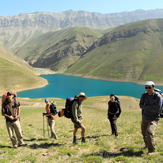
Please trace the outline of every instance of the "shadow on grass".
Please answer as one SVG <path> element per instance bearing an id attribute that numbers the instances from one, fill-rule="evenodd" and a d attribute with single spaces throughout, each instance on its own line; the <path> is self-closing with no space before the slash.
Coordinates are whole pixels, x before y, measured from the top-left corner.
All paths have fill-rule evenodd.
<path id="1" fill-rule="evenodd" d="M 25 141 L 35 141 L 37 139 L 34 138 L 30 138 L 32 139 L 22 139 Z"/>
<path id="2" fill-rule="evenodd" d="M 94 136 L 88 136 L 85 138 L 89 139 L 93 139 L 92 138 L 94 139 L 106 136 L 109 136 L 105 134 L 106 135 L 100 135 L 96 136 L 98 135 Z"/>
<path id="3" fill-rule="evenodd" d="M 13 147 L 9 146 L 0 145 L 0 148 L 11 148 Z"/>
<path id="4" fill-rule="evenodd" d="M 133 156 L 140 157 L 141 157 L 143 153 L 143 151 L 136 151 L 136 152 L 132 150 L 128 149 L 127 151 L 117 152 L 118 153 L 113 152 L 109 152 L 105 150 L 102 150 L 96 153 L 94 153 L 87 155 L 87 157 L 90 156 L 100 156 L 104 158 L 113 158 L 118 156 L 131 157 L 135 157 Z"/>
<path id="5" fill-rule="evenodd" d="M 49 140 L 44 138 L 45 139 L 40 139 L 32 138 L 30 139 L 22 139 L 25 141 L 44 141 Z"/>
<path id="6" fill-rule="evenodd" d="M 44 148 L 46 149 L 52 147 L 59 147 L 64 145 L 66 144 L 52 143 L 48 143 L 38 144 L 34 143 L 36 144 L 30 145 L 29 146 L 31 149 Z"/>

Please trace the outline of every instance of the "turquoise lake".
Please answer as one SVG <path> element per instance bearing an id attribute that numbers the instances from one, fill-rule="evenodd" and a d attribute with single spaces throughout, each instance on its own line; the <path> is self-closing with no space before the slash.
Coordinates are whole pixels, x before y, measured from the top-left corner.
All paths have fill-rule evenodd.
<path id="1" fill-rule="evenodd" d="M 81 92 L 85 92 L 85 93 L 88 97 L 97 96 L 107 96 L 111 94 L 112 93 L 121 96 L 121 95 L 126 96 L 130 96 L 138 98 L 140 98 L 143 92 L 144 93 L 145 92 L 144 85 L 139 85 L 134 83 L 126 82 L 116 82 L 106 81 L 94 79 L 90 79 L 65 75 L 57 74 L 54 74 L 50 75 L 44 75 L 40 76 L 48 80 L 49 84 L 46 86 L 42 88 L 30 90 L 26 91 L 18 92 L 18 97 L 39 98 L 53 97 L 66 99 L 67 97 L 77 95 Z M 163 86 L 159 86 L 155 88 L 157 88 L 163 90 Z"/>

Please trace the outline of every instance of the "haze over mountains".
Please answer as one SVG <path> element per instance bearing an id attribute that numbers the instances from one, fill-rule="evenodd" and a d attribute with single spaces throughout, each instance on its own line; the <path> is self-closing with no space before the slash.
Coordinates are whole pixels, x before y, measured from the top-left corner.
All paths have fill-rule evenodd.
<path id="1" fill-rule="evenodd" d="M 137 19 L 143 19 L 151 17 L 163 17 L 163 10 L 152 10 L 148 11 L 138 10 L 138 11 L 104 15 L 97 13 L 91 13 L 82 11 L 76 12 L 72 11 L 68 11 L 64 13 L 43 13 L 23 14 L 13 17 L 9 17 L 8 22 L 6 17 L 0 18 L 0 39 L 3 45 L 8 48 L 16 55 L 26 60 L 31 65 L 35 67 L 48 68 L 54 71 L 74 75 L 79 75 L 85 77 L 97 78 L 109 80 L 134 81 L 152 80 L 157 81 L 163 81 L 163 76 L 162 72 L 163 50 L 162 46 L 163 38 L 163 19 L 152 19 L 137 21 Z M 131 21 L 133 23 L 127 23 Z M 82 26 L 80 27 L 74 27 L 76 26 Z"/>
<path id="2" fill-rule="evenodd" d="M 74 27 L 78 26 L 83 27 L 87 27 L 93 29 L 107 29 L 112 27 L 116 27 L 124 24 L 141 20 L 155 18 L 163 18 L 163 9 L 159 9 L 155 10 L 148 10 L 146 11 L 142 10 L 138 10 L 131 12 L 127 12 L 108 14 L 93 13 L 84 11 L 74 11 L 70 10 L 62 13 L 57 13 L 37 12 L 29 14 L 21 14 L 14 16 L 0 16 L 0 41 L 2 45 L 8 48 L 13 49 L 16 47 L 21 46 L 32 38 L 41 34 L 44 33 L 51 31 L 56 31 L 61 29 L 65 29 L 70 27 Z"/>

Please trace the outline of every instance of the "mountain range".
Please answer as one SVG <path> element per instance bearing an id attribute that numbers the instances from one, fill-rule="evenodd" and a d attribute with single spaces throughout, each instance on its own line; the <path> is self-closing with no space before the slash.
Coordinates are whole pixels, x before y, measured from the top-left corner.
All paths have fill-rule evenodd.
<path id="1" fill-rule="evenodd" d="M 20 48 L 15 49 L 14 53 L 28 62 L 31 66 L 35 67 L 48 68 L 55 71 L 59 72 L 63 72 L 64 71 L 70 66 L 74 63 L 86 52 L 89 47 L 103 35 L 104 31 L 86 28 L 84 27 L 73 27 L 64 30 L 60 30 L 56 32 L 49 32 L 38 37 L 30 41 Z"/>
<path id="2" fill-rule="evenodd" d="M 144 19 L 151 16 L 151 12 L 153 17 L 161 17 L 163 10 L 153 10 L 147 11 L 139 10 L 132 12 L 127 12 L 109 15 L 109 14 L 104 15 L 97 13 L 92 13 L 81 11 L 77 12 L 73 11 L 68 11 L 64 13 L 41 13 L 39 12 L 31 14 L 22 14 L 11 17 L 0 17 L 0 42 L 13 53 L 28 62 L 31 66 L 41 68 L 47 68 L 53 70 L 58 73 L 64 73 L 72 75 L 78 75 L 90 78 L 96 78 L 108 80 L 133 81 L 135 82 L 147 80 L 162 81 L 163 77 L 162 71 L 163 51 L 162 45 L 163 41 L 163 19 L 150 19 L 138 21 L 136 19 Z M 112 25 L 107 22 L 112 18 L 105 18 L 108 16 L 113 16 L 115 22 L 118 20 L 117 24 L 112 21 Z M 25 64 L 18 64 L 22 66 Z M 140 14 L 144 15 L 139 17 Z M 101 19 L 97 16 L 100 15 Z M 105 23 L 102 23 L 103 19 Z M 127 23 L 131 21 L 133 23 Z M 1 53 L 6 55 L 7 55 L 3 52 Z M 110 26 L 105 26 L 106 24 Z"/>
<path id="3" fill-rule="evenodd" d="M 111 80 L 132 81 L 155 80 L 159 81 L 163 80 L 162 68 L 163 54 L 162 44 L 163 40 L 163 19 L 152 19 L 150 20 L 145 20 L 127 24 L 108 30 L 94 30 L 87 28 L 83 28 L 79 27 L 71 28 L 55 32 L 52 32 L 42 35 L 31 41 L 15 51 L 15 54 L 24 59 L 33 66 L 40 67 L 44 67 L 49 68 L 55 71 L 69 74 L 74 75 L 79 75 L 85 77 L 94 77 L 102 79 Z"/>
<path id="4" fill-rule="evenodd" d="M 65 29 L 71 27 L 87 27 L 93 29 L 106 29 L 119 26 L 125 24 L 132 22 L 135 22 L 141 20 L 155 18 L 163 18 L 163 9 L 158 9 L 154 10 L 139 10 L 128 12 L 115 13 L 109 14 L 103 14 L 92 12 L 80 11 L 76 11 L 70 10 L 65 12 L 59 13 L 38 12 L 27 14 L 25 13 L 13 16 L 0 16 L 0 40 L 1 44 L 7 48 L 12 49 L 19 46 L 19 47 L 23 45 L 31 39 L 44 33 L 52 31 L 57 31 L 63 29 Z"/>
<path id="5" fill-rule="evenodd" d="M 78 74 L 87 77 L 97 77 L 101 79 L 116 80 L 135 81 L 152 80 L 159 81 L 163 80 L 163 73 L 162 75 L 163 68 L 162 64 L 163 58 L 163 19 L 153 19 L 151 20 L 146 20 L 132 23 L 120 26 L 107 33 L 96 42 L 88 49 L 86 53 L 77 63 L 66 70 L 66 73 L 74 74 Z"/>

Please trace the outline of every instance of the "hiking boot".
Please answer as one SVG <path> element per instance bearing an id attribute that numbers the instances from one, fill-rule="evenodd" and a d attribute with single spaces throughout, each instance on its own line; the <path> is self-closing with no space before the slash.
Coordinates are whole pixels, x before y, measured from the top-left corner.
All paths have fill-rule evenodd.
<path id="1" fill-rule="evenodd" d="M 73 144 L 78 144 L 76 140 L 73 140 Z"/>
<path id="2" fill-rule="evenodd" d="M 148 154 L 150 155 L 155 154 L 156 150 L 148 150 Z"/>
<path id="3" fill-rule="evenodd" d="M 86 143 L 85 137 L 84 139 L 83 137 L 81 142 L 83 143 Z"/>
<path id="4" fill-rule="evenodd" d="M 73 144 L 77 144 L 77 141 L 75 140 L 77 140 L 75 135 L 73 139 Z"/>
<path id="5" fill-rule="evenodd" d="M 118 133 L 117 134 L 116 132 L 115 137 L 118 137 Z"/>
<path id="6" fill-rule="evenodd" d="M 19 144 L 18 147 L 28 146 L 26 145 L 28 144 L 22 143 L 24 144 Z"/>
<path id="7" fill-rule="evenodd" d="M 17 145 L 13 145 L 13 148 L 17 149 L 15 148 L 19 147 Z"/>

